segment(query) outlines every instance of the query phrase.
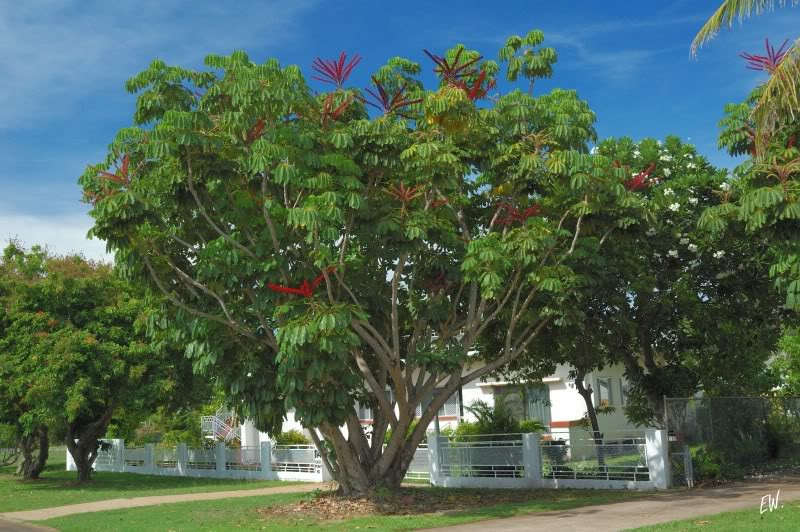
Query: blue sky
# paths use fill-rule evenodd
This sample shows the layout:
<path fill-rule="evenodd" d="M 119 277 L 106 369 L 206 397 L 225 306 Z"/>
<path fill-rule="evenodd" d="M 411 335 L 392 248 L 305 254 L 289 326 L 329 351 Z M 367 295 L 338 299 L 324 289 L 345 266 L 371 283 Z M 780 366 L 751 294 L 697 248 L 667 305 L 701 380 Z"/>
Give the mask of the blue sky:
<path fill-rule="evenodd" d="M 308 75 L 314 57 L 335 57 L 342 50 L 363 55 L 363 61 L 350 80 L 363 87 L 370 73 L 392 56 L 404 56 L 430 66 L 421 49 L 440 52 L 458 42 L 494 58 L 506 36 L 536 28 L 545 31 L 545 43 L 556 48 L 559 56 L 553 79 L 537 83 L 537 94 L 558 87 L 576 89 L 598 115 L 597 129 L 601 137 L 626 135 L 636 138 L 675 134 L 694 144 L 717 166 L 731 166 L 730 158 L 716 149 L 717 126 L 725 103 L 740 100 L 763 78 L 745 69 L 739 51 L 762 52 L 765 35 L 777 44 L 797 36 L 800 9 L 783 9 L 736 25 L 702 49 L 697 59 L 689 58 L 689 45 L 697 30 L 721 0 L 608 1 L 564 0 L 559 1 L 401 2 L 274 0 L 224 2 L 209 0 L 29 0 L 0 2 L 0 192 L 0 241 L 14 236 L 27 244 L 46 243 L 58 252 L 81 251 L 92 258 L 104 257 L 104 243 L 84 239 L 90 224 L 76 181 L 86 164 L 99 161 L 117 129 L 130 125 L 135 98 L 124 91 L 123 83 L 154 59 L 199 68 L 205 55 L 243 49 L 257 62 L 275 56 L 284 64 L 299 64 Z"/>

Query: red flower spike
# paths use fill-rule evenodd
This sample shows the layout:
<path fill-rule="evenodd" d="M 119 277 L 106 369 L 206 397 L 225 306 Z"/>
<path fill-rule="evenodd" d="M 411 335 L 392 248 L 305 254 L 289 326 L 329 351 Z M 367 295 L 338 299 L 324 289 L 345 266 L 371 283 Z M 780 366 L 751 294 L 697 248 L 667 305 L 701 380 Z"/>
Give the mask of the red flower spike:
<path fill-rule="evenodd" d="M 327 126 L 329 120 L 338 120 L 353 101 L 353 96 L 348 96 L 343 103 L 339 105 L 336 109 L 332 109 L 333 101 L 333 94 L 328 94 L 323 102 L 322 117 L 323 125 Z"/>
<path fill-rule="evenodd" d="M 498 210 L 506 210 L 506 217 L 498 218 L 495 223 L 502 225 L 509 225 L 518 222 L 524 223 L 528 219 L 542 214 L 542 209 L 539 204 L 535 204 L 520 212 L 516 207 L 507 203 L 497 203 Z"/>
<path fill-rule="evenodd" d="M 790 148 L 794 147 L 796 141 L 796 137 L 795 135 L 791 135 L 788 141 L 787 145 L 787 149 L 792 149 Z"/>
<path fill-rule="evenodd" d="M 422 191 L 422 186 L 416 186 L 407 188 L 401 181 L 398 187 L 391 186 L 388 188 L 388 192 L 404 203 L 408 203 L 420 195 Z"/>
<path fill-rule="evenodd" d="M 262 135 L 265 124 L 265 122 L 263 119 L 259 118 L 253 128 L 249 131 L 245 142 L 246 146 L 249 146 Z"/>
<path fill-rule="evenodd" d="M 471 86 L 467 85 L 464 81 L 457 82 L 457 86 L 466 92 L 468 98 L 473 102 L 486 96 L 489 90 L 495 87 L 497 81 L 493 79 L 488 82 L 484 88 L 483 83 L 486 78 L 486 72 L 482 70 Z"/>
<path fill-rule="evenodd" d="M 396 92 L 390 97 L 382 83 L 373 76 L 372 80 L 378 91 L 378 95 L 369 88 L 365 88 L 366 92 L 370 94 L 380 105 L 374 103 L 362 98 L 363 102 L 376 108 L 383 111 L 385 114 L 396 113 L 401 116 L 405 116 L 399 111 L 410 105 L 422 102 L 422 98 L 410 100 L 404 97 L 404 93 L 407 87 L 406 83 Z"/>
<path fill-rule="evenodd" d="M 423 282 L 423 287 L 432 294 L 436 294 L 440 292 L 445 291 L 450 287 L 451 283 L 447 279 L 444 273 L 439 273 L 435 278 L 427 280 Z"/>
<path fill-rule="evenodd" d="M 313 296 L 313 292 L 322 282 L 325 278 L 325 274 L 319 274 L 313 281 L 303 280 L 299 287 L 295 288 L 271 283 L 268 284 L 268 288 L 275 292 L 302 296 L 306 298 L 310 298 Z M 324 271 L 330 273 L 334 272 L 337 268 L 329 268 Z"/>
<path fill-rule="evenodd" d="M 437 66 L 433 71 L 440 74 L 446 83 L 455 85 L 461 78 L 470 76 L 476 73 L 476 69 L 470 70 L 466 70 L 480 60 L 482 56 L 469 60 L 462 64 L 459 64 L 461 55 L 464 49 L 460 48 L 453 59 L 452 63 L 445 58 L 433 54 L 427 50 L 422 50 Z"/>
<path fill-rule="evenodd" d="M 624 182 L 624 186 L 629 190 L 633 192 L 637 192 L 649 187 L 652 183 L 649 177 L 655 169 L 655 163 L 651 163 L 645 170 L 634 176 L 630 179 Z"/>
<path fill-rule="evenodd" d="M 323 77 L 312 76 L 313 79 L 326 83 L 334 84 L 337 88 L 342 88 L 344 84 L 349 77 L 355 67 L 361 60 L 360 56 L 356 54 L 346 63 L 346 53 L 342 52 L 338 61 L 334 60 L 324 60 L 318 57 L 312 64 L 312 68 Z"/>
<path fill-rule="evenodd" d="M 106 171 L 100 171 L 98 176 L 102 181 L 107 182 L 111 182 L 122 187 L 126 187 L 130 185 L 129 165 L 130 161 L 127 153 L 123 157 L 116 173 L 110 173 Z M 101 193 L 88 192 L 84 194 L 86 201 L 94 205 L 101 200 L 117 193 L 118 191 L 108 187 L 105 183 L 101 185 Z"/>
<path fill-rule="evenodd" d="M 786 54 L 785 48 L 788 42 L 788 38 L 777 51 L 770 44 L 768 38 L 765 41 L 766 55 L 753 55 L 743 52 L 738 55 L 746 60 L 748 64 L 746 68 L 758 71 L 762 71 L 773 72 L 783 60 Z"/>
<path fill-rule="evenodd" d="M 445 199 L 436 199 L 438 200 L 434 200 L 431 204 L 431 208 L 437 208 L 445 205 L 449 203 L 449 200 Z"/>

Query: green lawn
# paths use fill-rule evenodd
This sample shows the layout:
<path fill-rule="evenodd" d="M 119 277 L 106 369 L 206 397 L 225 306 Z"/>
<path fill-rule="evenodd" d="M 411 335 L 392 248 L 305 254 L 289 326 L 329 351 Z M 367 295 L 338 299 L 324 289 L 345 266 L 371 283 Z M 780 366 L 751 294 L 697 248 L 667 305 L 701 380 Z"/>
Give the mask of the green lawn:
<path fill-rule="evenodd" d="M 642 495 L 633 492 L 589 490 L 531 490 L 526 492 L 526 501 L 483 506 L 479 504 L 468 510 L 408 515 L 379 515 L 339 520 L 318 520 L 303 512 L 293 512 L 289 515 L 262 515 L 258 510 L 270 506 L 283 505 L 302 500 L 308 494 L 287 494 L 248 498 L 163 505 L 156 508 L 138 508 L 78 515 L 44 521 L 40 523 L 65 531 L 103 530 L 108 531 L 161 531 L 228 530 L 232 529 L 273 530 L 317 529 L 334 531 L 355 530 L 387 530 L 394 531 L 453 525 L 480 520 L 509 517 L 546 511 L 568 509 L 580 506 L 616 502 Z M 431 491 L 444 498 L 486 496 L 488 490 L 461 490 L 434 488 L 419 488 Z"/>
<path fill-rule="evenodd" d="M 647 527 L 637 528 L 636 531 L 659 532 L 671 532 L 700 530 L 707 531 L 741 531 L 766 530 L 779 532 L 784 531 L 796 531 L 800 526 L 800 502 L 781 503 L 779 507 L 771 512 L 760 513 L 760 508 L 756 507 L 752 509 L 734 512 L 730 512 L 678 521 Z"/>
<path fill-rule="evenodd" d="M 288 482 L 226 479 L 208 479 L 156 476 L 127 473 L 115 473 L 99 472 L 94 474 L 92 482 L 81 486 L 76 482 L 78 473 L 65 471 L 65 458 L 63 453 L 54 453 L 41 479 L 36 481 L 22 481 L 12 475 L 14 467 L 0 468 L 0 512 L 26 510 L 124 497 L 160 495 L 260 488 L 274 486 L 286 486 Z"/>

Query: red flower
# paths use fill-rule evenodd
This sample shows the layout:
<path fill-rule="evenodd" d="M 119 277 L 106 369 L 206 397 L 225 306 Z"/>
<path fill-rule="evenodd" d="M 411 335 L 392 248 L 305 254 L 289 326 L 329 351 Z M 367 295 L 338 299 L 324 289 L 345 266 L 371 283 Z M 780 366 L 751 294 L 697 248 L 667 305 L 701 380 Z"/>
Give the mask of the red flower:
<path fill-rule="evenodd" d="M 485 71 L 481 71 L 479 75 L 475 80 L 471 86 L 469 86 L 463 81 L 458 82 L 455 84 L 466 92 L 468 98 L 473 101 L 473 102 L 486 96 L 489 90 L 495 87 L 496 81 L 495 79 L 489 80 L 485 87 L 483 85 L 487 75 Z"/>
<path fill-rule="evenodd" d="M 126 187 L 130 185 L 129 164 L 129 155 L 125 154 L 123 157 L 116 173 L 110 173 L 106 171 L 100 171 L 98 175 L 102 182 L 100 193 L 90 192 L 85 192 L 84 196 L 86 201 L 94 205 L 99 201 L 117 193 L 118 191 L 111 188 L 107 185 L 108 181 L 119 186 Z"/>
<path fill-rule="evenodd" d="M 275 292 L 302 296 L 310 299 L 313 295 L 313 292 L 325 278 L 325 274 L 319 274 L 313 281 L 303 280 L 299 287 L 295 288 L 271 283 L 268 284 L 268 288 Z M 328 268 L 325 272 L 330 273 L 336 270 L 334 268 Z"/>
<path fill-rule="evenodd" d="M 365 89 L 380 105 L 374 103 L 362 98 L 365 103 L 383 111 L 385 115 L 393 112 L 403 116 L 399 111 L 410 105 L 422 102 L 422 98 L 412 100 L 405 98 L 404 93 L 408 84 L 404 84 L 401 88 L 391 95 L 387 92 L 382 83 L 373 76 L 372 81 L 376 86 L 378 91 L 378 95 L 369 88 Z"/>
<path fill-rule="evenodd" d="M 333 109 L 333 94 L 328 94 L 323 102 L 322 117 L 322 121 L 324 126 L 328 125 L 329 120 L 338 120 L 354 99 L 353 96 L 348 96 L 337 108 Z"/>
<path fill-rule="evenodd" d="M 342 52 L 338 61 L 334 60 L 324 60 L 318 57 L 312 64 L 312 68 L 319 73 L 322 77 L 312 76 L 313 79 L 326 83 L 329 83 L 341 88 L 361 59 L 359 55 L 355 54 L 349 62 L 345 63 L 346 59 L 346 53 Z"/>
<path fill-rule="evenodd" d="M 477 57 L 460 64 L 459 63 L 463 48 L 459 48 L 452 62 L 448 61 L 446 58 L 435 55 L 426 50 L 424 52 L 437 66 L 434 71 L 442 76 L 443 80 L 449 84 L 456 85 L 461 78 L 468 77 L 476 73 L 476 69 L 466 70 L 480 60 L 482 56 Z"/>
<path fill-rule="evenodd" d="M 265 124 L 265 122 L 263 119 L 259 118 L 253 128 L 249 131 L 245 142 L 246 146 L 249 146 L 257 139 L 262 135 Z"/>
<path fill-rule="evenodd" d="M 497 203 L 498 210 L 506 210 L 506 216 L 496 220 L 496 223 L 502 225 L 509 225 L 515 222 L 520 222 L 524 223 L 529 218 L 540 215 L 542 213 L 542 209 L 539 204 L 535 204 L 522 211 L 520 211 L 515 207 L 507 203 Z"/>
<path fill-rule="evenodd" d="M 419 196 L 422 188 L 421 186 L 407 187 L 401 181 L 398 187 L 391 186 L 388 188 L 388 192 L 404 203 L 407 203 Z"/>
<path fill-rule="evenodd" d="M 785 48 L 788 42 L 788 38 L 777 51 L 770 44 L 768 38 L 765 40 L 766 56 L 758 55 L 753 55 L 743 52 L 739 55 L 748 62 L 747 68 L 752 70 L 773 72 L 783 60 L 786 54 Z"/>
<path fill-rule="evenodd" d="M 650 186 L 652 182 L 649 177 L 656 167 L 655 163 L 651 163 L 645 170 L 634 176 L 630 179 L 624 182 L 624 186 L 629 190 L 635 192 L 642 190 Z"/>

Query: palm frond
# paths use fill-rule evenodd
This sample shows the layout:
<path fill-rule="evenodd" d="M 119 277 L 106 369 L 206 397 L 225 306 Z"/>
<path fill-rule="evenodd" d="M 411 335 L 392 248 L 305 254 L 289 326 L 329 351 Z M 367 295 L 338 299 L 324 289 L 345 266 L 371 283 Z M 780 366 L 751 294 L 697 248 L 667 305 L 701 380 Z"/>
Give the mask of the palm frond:
<path fill-rule="evenodd" d="M 706 42 L 714 38 L 725 25 L 729 28 L 737 18 L 740 22 L 754 14 L 759 15 L 765 11 L 774 9 L 776 0 L 725 0 L 700 30 L 694 39 L 691 46 L 691 54 L 696 55 L 698 49 Z M 777 0 L 777 2 L 783 8 L 787 3 L 794 6 L 800 3 L 800 0 Z"/>
<path fill-rule="evenodd" d="M 763 153 L 765 145 L 774 132 L 779 129 L 784 122 L 791 120 L 795 120 L 800 112 L 800 66 L 800 39 L 798 39 L 790 47 L 781 61 L 773 71 L 762 89 L 760 98 L 753 111 L 753 117 L 756 128 L 756 153 Z"/>

